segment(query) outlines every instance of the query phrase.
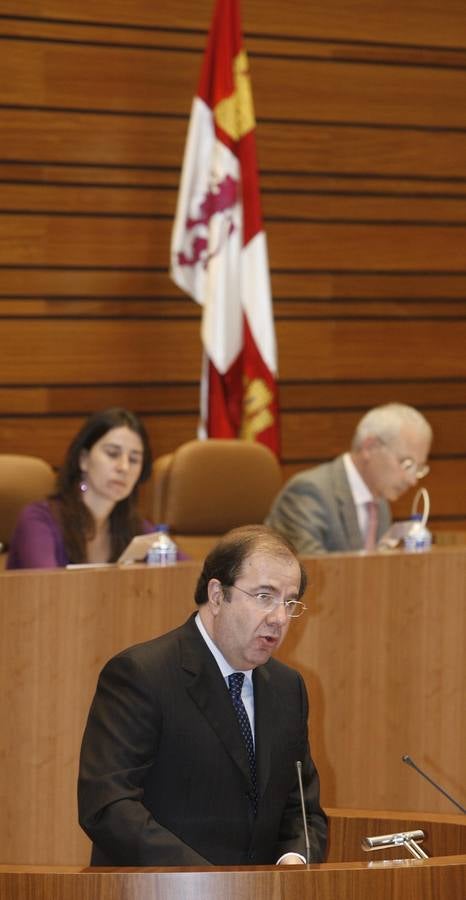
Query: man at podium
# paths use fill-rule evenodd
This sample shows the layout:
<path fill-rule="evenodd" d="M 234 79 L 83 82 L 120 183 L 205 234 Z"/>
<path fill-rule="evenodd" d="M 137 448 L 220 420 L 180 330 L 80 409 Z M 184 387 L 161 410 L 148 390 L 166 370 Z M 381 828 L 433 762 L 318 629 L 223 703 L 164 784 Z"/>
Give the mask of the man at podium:
<path fill-rule="evenodd" d="M 308 703 L 304 682 L 300 674 L 272 658 L 287 633 L 291 620 L 304 612 L 305 573 L 289 541 L 264 526 L 248 526 L 228 532 L 206 558 L 194 595 L 198 609 L 183 626 L 151 641 L 127 649 L 109 661 L 101 673 L 83 738 L 78 789 L 80 823 L 93 842 L 92 864 L 118 866 L 175 866 L 289 864 L 323 861 L 328 823 L 319 803 L 319 777 L 310 754 L 307 723 Z"/>

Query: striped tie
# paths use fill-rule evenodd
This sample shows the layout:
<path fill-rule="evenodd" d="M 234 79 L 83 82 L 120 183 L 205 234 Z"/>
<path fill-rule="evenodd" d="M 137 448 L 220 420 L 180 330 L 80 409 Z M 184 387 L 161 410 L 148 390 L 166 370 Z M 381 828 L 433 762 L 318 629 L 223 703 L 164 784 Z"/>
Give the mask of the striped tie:
<path fill-rule="evenodd" d="M 369 551 L 374 550 L 376 546 L 377 540 L 378 514 L 378 504 L 374 501 L 370 501 L 366 503 L 366 507 L 368 516 L 367 521 L 367 527 L 364 548 Z"/>

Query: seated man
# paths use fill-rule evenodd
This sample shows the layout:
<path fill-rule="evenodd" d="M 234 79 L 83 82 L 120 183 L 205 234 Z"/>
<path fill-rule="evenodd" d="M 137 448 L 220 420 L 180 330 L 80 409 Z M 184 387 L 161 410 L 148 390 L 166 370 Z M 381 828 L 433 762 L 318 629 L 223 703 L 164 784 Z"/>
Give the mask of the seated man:
<path fill-rule="evenodd" d="M 394 501 L 429 472 L 426 462 L 432 439 L 432 429 L 420 412 L 403 404 L 391 403 L 371 410 L 359 422 L 352 440 L 351 451 L 317 467 L 299 473 L 289 480 L 275 500 L 266 521 L 268 525 L 286 536 L 301 555 L 342 551 L 372 550 L 392 522 L 388 501 Z"/>
<path fill-rule="evenodd" d="M 310 754 L 308 735 L 308 700 L 302 676 L 271 657 L 283 641 L 291 621 L 306 610 L 301 600 L 307 578 L 293 548 L 284 538 L 262 525 L 241 527 L 226 534 L 207 557 L 194 594 L 198 609 L 184 625 L 167 634 L 122 652 L 108 662 L 100 676 L 82 744 L 78 794 L 80 823 L 93 842 L 92 864 L 118 866 L 174 866 L 292 864 L 323 861 L 328 826 L 319 801 L 319 778 Z M 301 762 L 308 837 L 306 842 L 296 762 Z"/>

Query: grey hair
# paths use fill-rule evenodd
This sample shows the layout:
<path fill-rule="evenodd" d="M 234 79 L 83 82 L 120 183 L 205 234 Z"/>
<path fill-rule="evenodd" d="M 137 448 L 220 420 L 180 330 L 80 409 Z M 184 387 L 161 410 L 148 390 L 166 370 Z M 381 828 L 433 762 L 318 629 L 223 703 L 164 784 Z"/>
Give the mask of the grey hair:
<path fill-rule="evenodd" d="M 370 436 L 379 438 L 384 442 L 389 443 L 397 437 L 402 426 L 412 426 L 420 435 L 424 434 L 430 443 L 432 439 L 432 428 L 423 415 L 413 407 L 403 404 L 393 402 L 369 410 L 358 423 L 352 441 L 352 449 L 356 450 L 360 448 L 364 440 Z"/>

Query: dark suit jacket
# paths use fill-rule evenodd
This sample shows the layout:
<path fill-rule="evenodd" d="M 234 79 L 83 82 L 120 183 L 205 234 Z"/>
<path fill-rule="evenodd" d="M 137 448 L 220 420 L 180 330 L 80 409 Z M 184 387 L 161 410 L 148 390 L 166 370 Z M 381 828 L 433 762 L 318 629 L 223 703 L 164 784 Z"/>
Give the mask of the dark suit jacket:
<path fill-rule="evenodd" d="M 359 528 L 356 509 L 347 477 L 342 455 L 329 462 L 297 474 L 287 482 L 275 500 L 266 521 L 268 525 L 290 539 L 298 552 L 303 555 L 327 552 L 357 551 L 363 549 L 364 541 Z M 391 518 L 389 506 L 385 500 L 381 500 L 379 506 L 379 518 L 377 532 L 378 541 L 390 526 Z"/>
<path fill-rule="evenodd" d="M 94 843 L 92 865 L 169 866 L 272 864 L 286 851 L 305 852 L 295 761 L 301 759 L 313 861 L 322 861 L 326 842 L 326 818 L 319 805 L 319 779 L 309 752 L 307 729 L 308 704 L 304 682 L 298 673 L 273 659 L 254 671 L 255 733 L 259 799 L 257 816 L 254 820 L 249 799 L 251 785 L 246 750 L 225 681 L 192 616 L 182 627 L 154 640 L 129 649 L 110 660 L 101 673 L 83 739 L 78 792 L 80 823 Z"/>

